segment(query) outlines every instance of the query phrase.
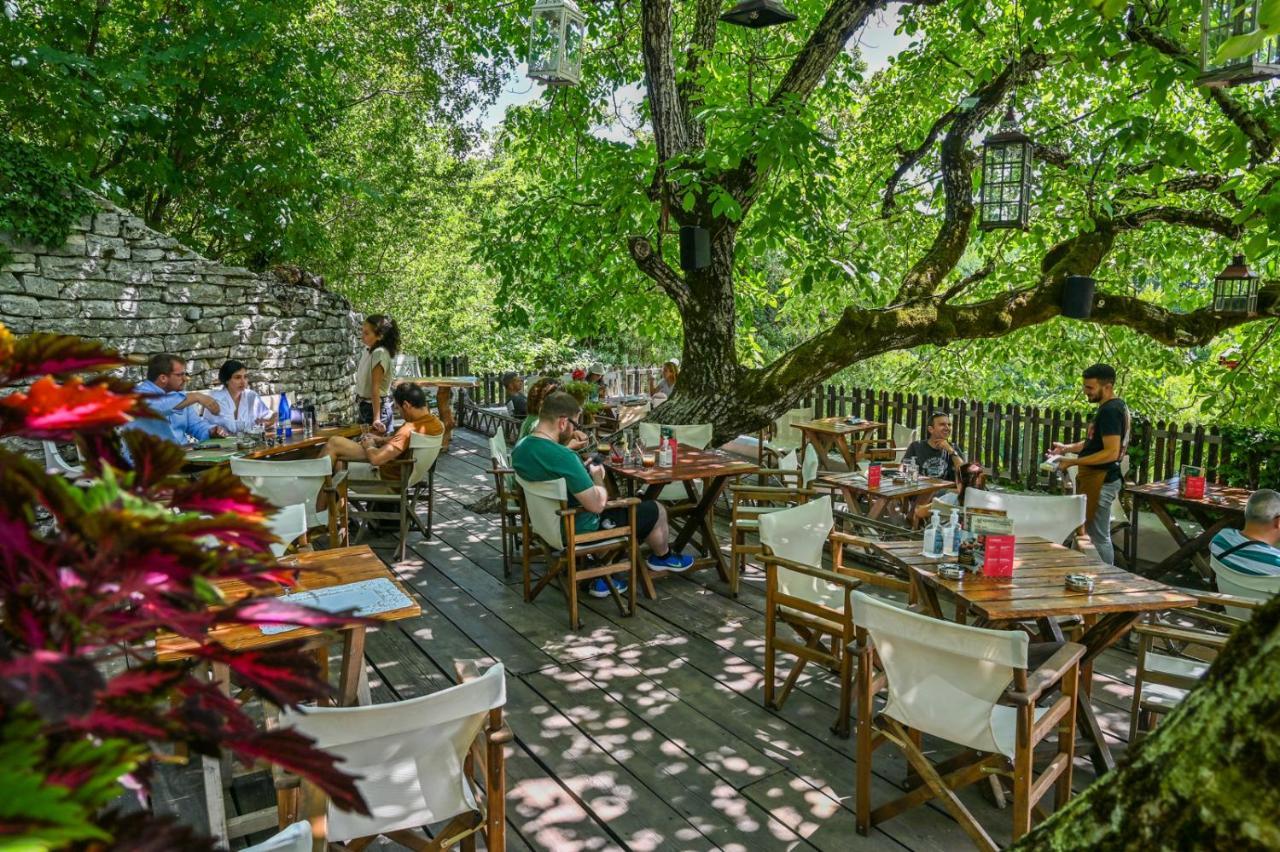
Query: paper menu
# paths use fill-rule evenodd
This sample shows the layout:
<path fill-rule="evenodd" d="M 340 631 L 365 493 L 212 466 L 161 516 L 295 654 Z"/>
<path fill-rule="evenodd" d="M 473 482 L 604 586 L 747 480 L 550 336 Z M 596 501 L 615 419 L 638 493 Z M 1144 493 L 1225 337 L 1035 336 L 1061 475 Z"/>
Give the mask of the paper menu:
<path fill-rule="evenodd" d="M 281 596 L 283 602 L 305 606 L 331 613 L 352 610 L 359 616 L 370 616 L 411 606 L 413 601 L 386 577 L 357 582 L 303 591 Z M 264 625 L 260 627 L 264 635 L 273 635 L 297 629 L 303 625 Z"/>

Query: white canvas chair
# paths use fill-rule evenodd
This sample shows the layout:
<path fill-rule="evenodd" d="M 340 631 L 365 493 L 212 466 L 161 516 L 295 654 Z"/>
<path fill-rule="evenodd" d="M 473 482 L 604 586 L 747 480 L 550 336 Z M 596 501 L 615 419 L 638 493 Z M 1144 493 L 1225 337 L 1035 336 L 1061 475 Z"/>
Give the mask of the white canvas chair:
<path fill-rule="evenodd" d="M 460 844 L 472 849 L 478 833 L 488 850 L 505 850 L 505 745 L 512 737 L 502 718 L 506 697 L 504 667 L 498 663 L 477 678 L 422 697 L 388 704 L 341 708 L 310 708 L 282 713 L 281 722 L 316 740 L 316 746 L 337 758 L 342 769 L 357 777 L 356 785 L 373 815 L 367 817 L 337 809 L 310 785 L 303 782 L 301 810 L 311 821 L 316 841 L 344 843 L 362 838 L 385 836 L 414 850 L 440 850 Z M 430 841 L 413 829 L 445 822 Z"/>
<path fill-rule="evenodd" d="M 640 562 L 636 527 L 635 508 L 640 502 L 636 497 L 609 501 L 604 508 L 627 508 L 629 521 L 624 526 L 579 533 L 576 526 L 577 508 L 569 508 L 567 487 L 564 479 L 535 482 L 525 480 L 516 475 L 522 523 L 522 564 L 525 601 L 532 601 L 553 579 L 559 582 L 567 598 L 571 627 L 575 630 L 580 627 L 578 592 L 578 582 L 603 577 L 608 580 L 609 590 L 620 611 L 625 615 L 634 615 L 637 578 Z M 535 538 L 540 542 L 546 565 L 544 572 L 534 585 L 531 563 Z M 626 606 L 610 577 L 623 574 L 629 585 L 628 600 Z M 594 564 L 587 563 L 587 557 L 594 557 Z"/>
<path fill-rule="evenodd" d="M 520 508 L 516 491 L 516 485 L 505 438 L 500 429 L 489 441 L 491 469 L 495 484 L 495 492 L 498 497 L 501 528 L 504 577 L 509 576 L 516 550 L 520 545 L 520 531 L 519 520 Z"/>
<path fill-rule="evenodd" d="M 1042 666 L 1028 673 L 1029 638 L 1023 631 L 985 629 L 952 623 L 903 609 L 861 593 L 852 594 L 853 618 L 857 625 L 858 702 L 856 816 L 858 832 L 865 835 L 871 827 L 936 796 L 981 850 L 999 848 L 953 792 L 995 774 L 1013 777 L 1013 841 L 1030 831 L 1033 807 L 1052 786 L 1059 808 L 1070 798 L 1079 662 L 1087 650 L 1081 645 L 1063 642 Z M 920 781 L 900 799 L 871 810 L 872 750 L 889 741 L 901 749 Z M 928 735 L 984 754 L 968 765 L 931 763 L 922 749 L 921 735 Z M 1057 728 L 1057 749 L 1047 767 L 1037 778 L 1033 765 L 1034 749 Z M 887 692 L 887 704 L 877 713 L 872 702 L 880 692 Z"/>
<path fill-rule="evenodd" d="M 852 691 L 853 667 L 849 649 L 855 633 L 848 595 L 863 582 L 901 592 L 907 590 L 907 583 L 844 564 L 844 545 L 862 541 L 835 530 L 830 496 L 824 496 L 759 516 L 759 533 L 766 572 L 766 614 L 764 699 L 766 706 L 780 709 L 809 661 L 839 672 L 841 696 L 837 718 L 832 728 L 839 736 L 848 736 Z M 798 659 L 775 698 L 775 661 L 779 651 L 793 655 Z M 831 569 L 823 569 L 823 552 L 830 541 Z M 801 640 L 793 641 L 788 633 L 779 634 L 778 625 L 784 625 Z"/>
<path fill-rule="evenodd" d="M 293 542 L 300 538 L 305 537 L 308 531 L 306 508 L 305 504 L 300 503 L 285 507 L 268 517 L 266 525 L 270 531 L 278 537 L 280 541 L 271 545 L 271 550 L 276 557 L 283 556 Z"/>
<path fill-rule="evenodd" d="M 729 583 L 731 595 L 737 598 L 741 574 L 746 568 L 748 557 L 762 553 L 758 539 L 759 516 L 798 504 L 818 494 L 807 487 L 817 475 L 817 453 L 805 453 L 803 467 L 797 461 L 798 449 L 779 455 L 777 468 L 761 469 L 758 473 L 760 485 L 736 484 L 730 485 L 728 490 L 731 513 L 731 569 Z M 763 484 L 777 481 L 780 485 Z"/>
<path fill-rule="evenodd" d="M 965 492 L 964 504 L 966 508 L 982 508 L 1004 511 L 1013 522 L 1015 538 L 1021 540 L 1030 537 L 1039 537 L 1058 544 L 1064 543 L 1085 521 L 1086 499 L 1083 494 L 1065 495 L 1033 495 L 992 492 L 969 487 Z"/>
<path fill-rule="evenodd" d="M 241 852 L 312 852 L 313 838 L 310 823 L 306 821 L 297 821 L 270 838 L 258 844 L 244 848 Z"/>
<path fill-rule="evenodd" d="M 329 510 L 317 511 L 317 498 L 327 479 L 332 476 L 332 461 L 328 456 L 315 459 L 281 461 L 232 458 L 230 464 L 232 473 L 241 478 L 250 491 L 281 509 L 300 504 L 306 506 L 307 529 L 329 525 Z"/>
<path fill-rule="evenodd" d="M 442 447 L 444 434 L 429 435 L 411 433 L 408 454 L 386 463 L 380 467 L 398 465 L 400 469 L 399 479 L 381 479 L 380 469 L 364 463 L 354 462 L 350 464 L 347 497 L 350 516 L 362 524 L 361 533 L 368 520 L 393 520 L 399 523 L 399 561 L 405 560 L 410 529 L 415 527 L 428 540 L 432 535 L 434 496 L 434 467 Z M 418 505 L 425 489 L 427 506 L 427 521 L 424 526 L 418 515 Z"/>
<path fill-rule="evenodd" d="M 1280 575 L 1267 576 L 1246 574 L 1228 567 L 1215 557 L 1210 556 L 1210 565 L 1215 577 L 1218 591 L 1225 595 L 1262 602 L 1266 602 L 1280 592 Z M 1249 618 L 1250 614 L 1247 609 L 1226 607 L 1228 615 L 1239 618 Z"/>
<path fill-rule="evenodd" d="M 794 427 L 794 423 L 813 419 L 813 410 L 805 406 L 789 410 L 781 415 L 766 429 L 761 431 L 760 442 L 760 465 L 765 466 L 766 456 L 771 456 L 775 465 L 780 466 L 777 460 L 783 454 L 797 451 L 801 448 L 803 440 L 801 432 Z"/>
<path fill-rule="evenodd" d="M 669 425 L 676 440 L 680 445 L 688 446 L 698 449 L 707 449 L 713 437 L 713 426 L 709 424 Z M 691 499 L 685 483 L 669 483 L 659 494 L 658 499 L 664 502 L 678 504 L 689 504 Z M 655 448 L 659 442 L 663 425 L 649 422 L 640 422 L 639 427 L 639 438 L 647 448 Z"/>
<path fill-rule="evenodd" d="M 867 445 L 868 458 L 874 460 L 901 463 L 907 449 L 914 441 L 918 440 L 919 431 L 895 422 L 891 426 L 891 438 L 875 440 Z"/>
<path fill-rule="evenodd" d="M 59 474 L 70 479 L 81 479 L 84 475 L 84 466 L 70 463 L 62 455 L 56 443 L 52 441 L 44 440 L 42 445 L 44 460 L 44 467 L 47 472 Z"/>

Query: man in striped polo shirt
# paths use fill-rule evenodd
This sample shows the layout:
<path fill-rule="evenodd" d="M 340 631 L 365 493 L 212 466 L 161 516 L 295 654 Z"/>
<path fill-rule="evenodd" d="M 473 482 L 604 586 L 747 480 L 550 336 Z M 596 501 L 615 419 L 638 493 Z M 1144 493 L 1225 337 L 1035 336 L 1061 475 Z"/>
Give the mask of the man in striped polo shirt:
<path fill-rule="evenodd" d="M 1270 489 L 1260 489 L 1251 496 L 1245 507 L 1245 524 L 1243 530 L 1223 529 L 1213 539 L 1210 547 L 1211 555 L 1226 567 L 1242 574 L 1256 576 L 1280 576 L 1280 493 Z"/>

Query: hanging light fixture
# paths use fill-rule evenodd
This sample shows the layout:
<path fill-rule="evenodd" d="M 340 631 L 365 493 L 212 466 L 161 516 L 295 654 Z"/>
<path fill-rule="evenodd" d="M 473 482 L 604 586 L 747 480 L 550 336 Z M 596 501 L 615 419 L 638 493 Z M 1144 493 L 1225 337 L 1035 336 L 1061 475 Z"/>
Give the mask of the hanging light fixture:
<path fill-rule="evenodd" d="M 1259 30 L 1259 0 L 1202 0 L 1202 23 L 1200 61 L 1202 73 L 1196 83 L 1214 88 L 1248 84 L 1280 77 L 1280 40 Z M 1223 44 L 1234 37 L 1252 36 L 1258 40 L 1254 50 L 1246 55 L 1218 61 L 1217 55 Z"/>
<path fill-rule="evenodd" d="M 1024 229 L 1028 227 L 1032 170 L 1033 144 L 1031 138 L 1018 128 L 1013 105 L 1011 101 L 998 132 L 983 140 L 982 181 L 979 204 L 979 227 L 984 230 L 1016 228 Z"/>
<path fill-rule="evenodd" d="M 770 26 L 788 23 L 797 19 L 796 15 L 786 9 L 781 0 L 744 0 L 720 16 L 720 20 L 727 23 L 757 29 Z"/>
<path fill-rule="evenodd" d="M 574 0 L 536 0 L 532 13 L 528 62 L 528 76 L 543 81 L 549 85 L 574 85 L 580 81 L 582 53 L 584 39 L 585 19 Z"/>
<path fill-rule="evenodd" d="M 1066 278 L 1063 290 L 1061 308 L 1063 317 L 1085 320 L 1090 317 L 1094 301 L 1094 296 L 1096 284 L 1095 279 L 1089 276 L 1077 275 L 1071 275 Z"/>
<path fill-rule="evenodd" d="M 1236 254 L 1229 265 L 1214 279 L 1214 310 L 1219 312 L 1252 314 L 1256 311 L 1259 277 L 1250 271 L 1242 254 Z"/>

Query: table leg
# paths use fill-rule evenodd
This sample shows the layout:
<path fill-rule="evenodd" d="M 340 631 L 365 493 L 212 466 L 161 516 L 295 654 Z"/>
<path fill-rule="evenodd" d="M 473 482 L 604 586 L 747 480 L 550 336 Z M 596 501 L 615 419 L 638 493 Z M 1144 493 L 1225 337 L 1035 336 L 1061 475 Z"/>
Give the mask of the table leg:
<path fill-rule="evenodd" d="M 1087 649 L 1080 663 L 1082 683 L 1086 672 L 1092 672 L 1091 663 L 1104 651 L 1113 645 L 1130 630 L 1139 617 L 1139 613 L 1126 612 L 1107 614 L 1089 627 L 1080 641 Z M 1091 703 L 1088 690 L 1081 688 L 1077 696 L 1077 717 L 1080 730 L 1094 745 L 1092 759 L 1097 775 L 1115 768 L 1115 761 L 1099 725 Z"/>
<path fill-rule="evenodd" d="M 679 554 L 687 546 L 702 520 L 713 506 L 719 495 L 727 483 L 728 477 L 721 477 L 712 478 L 704 488 L 703 497 L 691 511 L 688 515 L 688 519 L 670 546 Z"/>
<path fill-rule="evenodd" d="M 359 694 L 360 673 L 364 666 L 363 652 L 365 641 L 365 627 L 361 625 L 344 630 L 342 659 L 338 695 L 341 707 L 357 706 Z"/>
<path fill-rule="evenodd" d="M 1137 574 L 1137 559 L 1140 510 L 1140 494 L 1136 492 L 1131 492 L 1130 526 L 1126 538 L 1127 569 Z"/>
<path fill-rule="evenodd" d="M 837 434 L 834 438 L 836 448 L 838 449 L 850 472 L 859 470 L 856 454 L 851 449 L 846 438 L 843 434 Z"/>
<path fill-rule="evenodd" d="M 437 401 L 440 418 L 444 426 L 444 435 L 442 443 L 442 450 L 447 451 L 449 447 L 452 433 L 455 423 L 451 405 L 452 395 L 452 388 L 446 386 L 437 388 Z"/>
<path fill-rule="evenodd" d="M 1201 552 L 1206 549 L 1215 535 L 1230 524 L 1230 517 L 1223 517 L 1192 539 L 1181 530 L 1159 502 L 1151 501 L 1153 511 L 1180 545 L 1176 551 L 1158 564 L 1146 576 L 1157 581 L 1178 566 L 1190 556 L 1195 562 L 1200 573 L 1207 579 L 1211 578 L 1212 574 Z"/>
<path fill-rule="evenodd" d="M 870 505 L 867 517 L 874 520 L 879 518 L 888 507 L 890 500 L 876 496 L 871 498 Z"/>

